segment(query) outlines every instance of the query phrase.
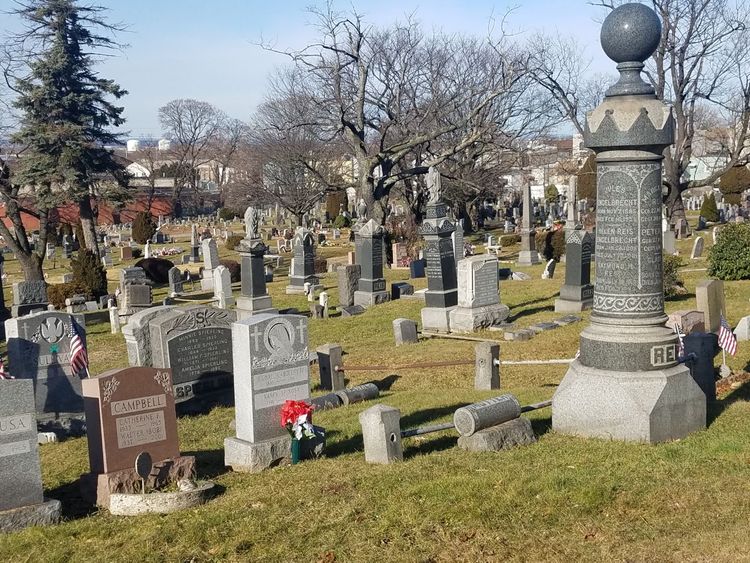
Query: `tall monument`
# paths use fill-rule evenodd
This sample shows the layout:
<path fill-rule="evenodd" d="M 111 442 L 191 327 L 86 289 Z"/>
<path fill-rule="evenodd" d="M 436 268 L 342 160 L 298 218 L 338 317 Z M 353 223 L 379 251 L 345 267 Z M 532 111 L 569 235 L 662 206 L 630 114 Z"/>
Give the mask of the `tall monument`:
<path fill-rule="evenodd" d="M 244 219 L 245 223 L 246 235 L 237 248 L 241 257 L 241 291 L 237 301 L 237 309 L 238 319 L 241 320 L 258 313 L 277 313 L 278 311 L 272 307 L 271 297 L 267 292 L 265 277 L 264 256 L 269 249 L 261 239 L 260 222 L 260 210 L 250 205 L 246 210 Z"/>
<path fill-rule="evenodd" d="M 602 24 L 601 43 L 606 54 L 619 65 L 620 80 L 609 88 L 601 105 L 588 114 L 585 129 L 585 145 L 596 153 L 598 190 L 597 207 L 597 276 L 590 324 L 581 333 L 579 358 L 573 362 L 553 397 L 552 424 L 556 431 L 570 434 L 652 443 L 681 438 L 706 426 L 706 399 L 685 365 L 677 363 L 677 336 L 665 325 L 662 262 L 661 219 L 661 185 L 663 150 L 672 144 L 674 124 L 670 108 L 656 98 L 653 88 L 642 80 L 643 62 L 654 52 L 661 38 L 661 24 L 655 12 L 644 4 L 628 3 L 613 10 Z"/>
<path fill-rule="evenodd" d="M 524 266 L 528 266 L 540 263 L 541 260 L 535 246 L 535 242 L 536 232 L 534 228 L 534 219 L 533 204 L 531 194 L 531 177 L 525 174 L 522 181 L 523 213 L 522 220 L 521 249 L 519 253 L 518 265 Z"/>

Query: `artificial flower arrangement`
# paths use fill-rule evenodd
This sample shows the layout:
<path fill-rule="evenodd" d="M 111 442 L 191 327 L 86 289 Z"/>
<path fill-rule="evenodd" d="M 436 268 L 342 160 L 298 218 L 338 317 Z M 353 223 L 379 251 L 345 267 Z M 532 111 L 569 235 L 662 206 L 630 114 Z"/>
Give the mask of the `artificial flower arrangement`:
<path fill-rule="evenodd" d="M 281 426 L 287 429 L 292 438 L 292 463 L 295 464 L 300 460 L 300 441 L 308 439 L 312 439 L 316 437 L 315 430 L 312 423 L 312 413 L 314 409 L 311 405 L 303 401 L 286 400 L 281 410 Z"/>

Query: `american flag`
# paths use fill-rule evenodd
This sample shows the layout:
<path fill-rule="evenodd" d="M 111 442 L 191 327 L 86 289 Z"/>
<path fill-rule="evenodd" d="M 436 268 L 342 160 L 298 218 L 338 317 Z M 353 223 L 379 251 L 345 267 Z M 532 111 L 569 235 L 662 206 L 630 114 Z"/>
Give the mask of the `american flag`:
<path fill-rule="evenodd" d="M 71 352 L 70 357 L 70 363 L 74 373 L 76 373 L 81 377 L 88 376 L 88 359 L 86 350 L 80 335 L 76 329 L 75 325 L 72 325 L 72 331 L 73 335 L 70 342 L 70 348 Z"/>
<path fill-rule="evenodd" d="M 737 346 L 737 342 L 730 326 L 722 314 L 720 316 L 720 326 L 718 334 L 718 344 L 723 350 L 733 356 L 736 354 Z"/>
<path fill-rule="evenodd" d="M 0 358 L 0 379 L 14 379 L 6 369 L 1 355 Z"/>

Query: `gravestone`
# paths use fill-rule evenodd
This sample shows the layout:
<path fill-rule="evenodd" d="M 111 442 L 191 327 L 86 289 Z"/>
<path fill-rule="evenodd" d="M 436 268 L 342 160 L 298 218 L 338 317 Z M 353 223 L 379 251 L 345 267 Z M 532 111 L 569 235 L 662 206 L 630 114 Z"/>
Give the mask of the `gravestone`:
<path fill-rule="evenodd" d="M 358 263 L 351 265 L 346 265 L 337 267 L 338 288 L 339 298 L 339 307 L 348 307 L 354 305 L 354 295 L 358 288 L 358 283 L 361 276 L 361 267 Z"/>
<path fill-rule="evenodd" d="M 342 356 L 343 352 L 340 344 L 325 344 L 316 348 L 320 378 L 320 389 L 336 391 L 345 389 L 345 383 L 344 372 L 337 368 L 342 366 Z"/>
<path fill-rule="evenodd" d="M 696 285 L 696 294 L 697 310 L 703 313 L 704 317 L 704 324 L 707 332 L 718 332 L 720 325 L 720 317 L 724 309 L 724 295 L 723 282 L 720 280 L 703 280 Z"/>
<path fill-rule="evenodd" d="M 178 295 L 183 292 L 183 287 L 182 274 L 179 268 L 175 267 L 170 268 L 168 272 L 169 288 L 170 295 Z"/>
<path fill-rule="evenodd" d="M 304 284 L 308 282 L 311 286 L 313 292 L 322 288 L 319 283 L 319 279 L 315 275 L 315 262 L 314 239 L 312 233 L 307 229 L 303 227 L 297 227 L 293 240 L 293 257 L 290 269 L 290 282 L 286 289 L 286 294 L 305 294 Z"/>
<path fill-rule="evenodd" d="M 458 220 L 455 224 L 455 229 L 451 236 L 456 267 L 458 267 L 458 262 L 464 258 L 464 237 L 463 220 Z"/>
<path fill-rule="evenodd" d="M 535 246 L 535 240 L 536 232 L 534 228 L 534 221 L 532 209 L 531 188 L 531 176 L 525 175 L 522 181 L 523 209 L 521 240 L 521 248 L 517 263 L 520 266 L 530 266 L 540 263 L 541 261 Z"/>
<path fill-rule="evenodd" d="M 195 461 L 193 457 L 182 458 L 179 451 L 174 392 L 169 370 L 144 367 L 131 367 L 111 370 L 98 376 L 86 379 L 82 382 L 85 404 L 90 472 L 81 476 L 81 490 L 84 497 L 99 506 L 108 507 L 111 493 L 140 493 L 140 477 L 134 470 L 136 458 L 143 452 L 147 453 L 156 464 L 145 484 L 153 488 L 184 478 L 193 477 Z"/>
<path fill-rule="evenodd" d="M 13 304 L 11 308 L 11 313 L 13 317 L 18 317 L 32 313 L 46 311 L 48 306 L 47 289 L 47 283 L 43 280 L 38 281 L 31 281 L 17 282 L 13 284 Z"/>
<path fill-rule="evenodd" d="M 702 236 L 699 236 L 695 239 L 691 254 L 691 259 L 697 259 L 701 257 L 703 252 L 704 246 L 704 240 Z"/>
<path fill-rule="evenodd" d="M 190 262 L 195 263 L 200 263 L 200 240 L 198 234 L 197 226 L 194 222 L 191 226 L 191 250 L 189 258 Z"/>
<path fill-rule="evenodd" d="M 220 265 L 217 244 L 215 238 L 210 238 L 202 240 L 203 260 L 204 266 L 201 281 L 201 289 L 205 291 L 213 290 L 214 286 L 213 270 Z"/>
<path fill-rule="evenodd" d="M 236 320 L 235 312 L 198 305 L 184 308 L 174 308 L 152 318 L 149 322 L 151 345 L 151 366 L 157 368 L 171 368 L 175 392 L 175 401 L 180 404 L 180 411 L 202 408 L 207 405 L 225 402 L 231 394 L 232 378 L 232 348 L 231 325 Z"/>
<path fill-rule="evenodd" d="M 417 323 L 410 319 L 398 318 L 393 320 L 393 326 L 395 345 L 400 346 L 406 344 L 418 343 Z"/>
<path fill-rule="evenodd" d="M 414 286 L 406 282 L 395 282 L 391 284 L 391 299 L 394 300 L 401 298 L 401 296 L 412 295 L 414 294 Z"/>
<path fill-rule="evenodd" d="M 408 254 L 408 248 L 406 243 L 392 243 L 393 269 L 404 269 L 409 268 L 409 264 L 410 260 Z"/>
<path fill-rule="evenodd" d="M 142 284 L 128 284 L 121 288 L 121 294 L 118 301 L 120 308 L 119 313 L 123 316 L 128 316 L 147 308 L 151 307 L 152 303 L 152 290 L 150 285 Z"/>
<path fill-rule="evenodd" d="M 133 259 L 133 255 L 132 248 L 129 246 L 122 246 L 124 247 L 120 247 L 120 260 L 123 261 L 129 260 Z"/>
<path fill-rule="evenodd" d="M 663 241 L 663 251 L 667 254 L 674 255 L 676 249 L 675 244 L 675 233 L 671 230 L 667 230 L 662 233 Z"/>
<path fill-rule="evenodd" d="M 661 228 L 662 186 L 662 160 L 664 150 L 674 142 L 674 123 L 670 108 L 654 96 L 654 89 L 639 76 L 645 62 L 660 43 L 661 24 L 655 12 L 644 4 L 626 3 L 612 10 L 602 24 L 601 42 L 606 54 L 617 63 L 621 79 L 607 91 L 603 102 L 587 115 L 584 136 L 586 147 L 595 151 L 597 162 L 597 235 L 596 244 L 597 276 L 590 324 L 581 332 L 579 357 L 573 361 L 552 399 L 552 428 L 561 433 L 629 441 L 653 443 L 682 438 L 706 426 L 706 399 L 685 365 L 677 363 L 677 336 L 665 325 Z"/>
<path fill-rule="evenodd" d="M 340 308 L 341 312 L 341 317 L 347 317 L 356 316 L 365 313 L 365 308 L 360 305 L 351 305 L 353 306 L 343 307 Z"/>
<path fill-rule="evenodd" d="M 386 290 L 386 284 L 383 274 L 383 238 L 385 234 L 384 229 L 371 219 L 356 231 L 356 256 L 361 269 L 361 276 L 358 282 L 358 288 L 354 295 L 354 304 L 366 307 L 382 303 L 387 301 L 391 298 Z"/>
<path fill-rule="evenodd" d="M 129 319 L 128 324 L 121 328 L 125 340 L 128 357 L 128 362 L 130 366 L 152 366 L 152 357 L 151 336 L 149 322 L 154 318 L 166 312 L 177 308 L 173 305 L 163 305 L 150 308 L 133 314 Z"/>
<path fill-rule="evenodd" d="M 696 332 L 705 333 L 705 322 L 703 313 L 696 310 L 678 310 L 669 314 L 667 322 L 667 326 L 673 329 L 678 326 L 682 334 L 687 335 Z"/>
<path fill-rule="evenodd" d="M 0 379 L 0 532 L 9 532 L 19 530 L 28 526 L 54 524 L 60 520 L 61 506 L 59 500 L 48 500 L 43 497 L 43 491 L 38 446 L 35 407 L 34 384 L 29 380 L 18 380 Z"/>
<path fill-rule="evenodd" d="M 493 255 L 484 254 L 465 258 L 459 262 L 458 277 L 458 304 L 450 313 L 450 332 L 470 332 L 498 324 L 505 320 L 509 315 L 509 307 L 500 303 L 498 288 L 498 259 Z"/>
<path fill-rule="evenodd" d="M 245 214 L 246 235 L 237 248 L 241 258 L 241 286 L 240 295 L 237 300 L 237 311 L 238 319 L 241 320 L 257 313 L 277 313 L 276 309 L 272 308 L 271 298 L 267 291 L 266 283 L 273 280 L 273 269 L 270 273 L 270 280 L 264 264 L 264 257 L 268 250 L 268 246 L 261 240 L 259 231 L 260 213 L 256 208 L 248 207 Z"/>
<path fill-rule="evenodd" d="M 427 206 L 426 217 L 422 224 L 421 231 L 425 241 L 424 255 L 426 260 L 426 272 L 428 280 L 428 287 L 425 297 L 426 306 L 421 311 L 421 316 L 423 331 L 446 333 L 450 331 L 450 312 L 457 304 L 457 272 L 451 236 L 454 230 L 454 225 L 447 216 L 447 206 L 442 200 L 442 189 L 440 175 L 437 169 L 431 167 L 427 175 L 427 183 L 430 195 Z"/>
<path fill-rule="evenodd" d="M 409 266 L 410 270 L 410 279 L 425 278 L 425 260 L 421 259 L 411 261 Z"/>
<path fill-rule="evenodd" d="M 233 324 L 232 329 L 235 380 L 234 387 L 236 427 L 236 436 L 225 439 L 225 464 L 240 472 L 257 472 L 272 466 L 289 461 L 291 439 L 287 430 L 280 425 L 280 412 L 285 400 L 310 401 L 310 388 L 307 318 L 295 315 L 258 314 Z"/>
<path fill-rule="evenodd" d="M 231 278 L 230 271 L 224 266 L 221 265 L 214 269 L 214 297 L 218 302 L 218 307 L 221 309 L 227 309 L 234 305 L 234 299 L 232 295 Z"/>
<path fill-rule="evenodd" d="M 566 231 L 566 260 L 565 283 L 560 290 L 560 297 L 555 300 L 555 312 L 578 312 L 591 308 L 593 302 L 594 288 L 590 281 L 592 246 L 592 239 L 590 234 L 580 229 Z"/>
<path fill-rule="evenodd" d="M 547 263 L 544 270 L 542 274 L 542 279 L 553 279 L 557 261 L 554 259 L 550 259 Z"/>
<path fill-rule="evenodd" d="M 738 341 L 750 341 L 750 316 L 746 316 L 741 318 L 733 333 Z"/>
<path fill-rule="evenodd" d="M 86 342 L 85 323 L 83 315 L 72 315 L 62 312 L 40 312 L 5 321 L 8 349 L 8 359 L 11 375 L 18 379 L 33 379 L 38 423 L 40 427 L 77 433 L 82 430 L 83 408 L 80 377 L 74 373 L 70 365 L 71 340 L 75 332 L 79 334 L 85 347 Z"/>

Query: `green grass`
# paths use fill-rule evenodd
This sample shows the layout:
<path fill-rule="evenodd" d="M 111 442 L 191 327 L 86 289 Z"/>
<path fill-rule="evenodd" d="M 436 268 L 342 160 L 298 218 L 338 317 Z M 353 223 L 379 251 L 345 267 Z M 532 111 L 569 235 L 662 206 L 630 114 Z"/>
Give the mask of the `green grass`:
<path fill-rule="evenodd" d="M 549 409 L 530 415 L 539 440 L 535 445 L 501 453 L 468 453 L 455 448 L 455 432 L 442 432 L 404 440 L 405 462 L 389 466 L 369 466 L 364 460 L 358 414 L 373 402 L 315 414 L 315 422 L 328 430 L 327 458 L 253 475 L 234 473 L 223 468 L 223 438 L 229 435 L 233 409 L 217 408 L 208 414 L 179 420 L 181 451 L 197 457 L 199 476 L 215 480 L 223 492 L 203 507 L 167 516 L 115 517 L 81 504 L 77 478 L 88 469 L 85 437 L 41 447 L 45 495 L 63 500 L 66 520 L 58 527 L 32 529 L 0 537 L 0 561 L 507 561 L 579 560 L 676 561 L 733 561 L 750 559 L 747 523 L 750 516 L 750 387 L 746 384 L 722 398 L 712 410 L 710 427 L 677 442 L 653 446 L 568 437 L 551 432 Z M 378 306 L 357 317 L 310 321 L 310 349 L 326 342 L 340 342 L 346 353 L 344 364 L 389 366 L 473 357 L 473 342 L 432 338 L 411 346 L 394 347 L 391 323 L 396 316 L 419 320 L 420 301 L 398 301 Z M 456 407 L 496 394 L 473 391 L 473 366 L 347 373 L 352 384 L 399 375 L 378 401 L 401 408 L 403 427 L 448 421 Z M 560 263 L 554 280 L 540 280 L 542 266 L 522 269 L 534 275 L 530 282 L 501 282 L 501 295 L 518 327 L 558 317 L 552 308 L 565 273 Z M 527 342 L 501 342 L 501 357 L 509 360 L 572 357 L 578 346 L 578 336 L 588 316 L 582 322 L 548 332 Z M 526 403 L 550 398 L 565 372 L 565 365 L 502 367 L 502 387 Z M 122 335 L 111 335 L 107 324 L 88 329 L 93 373 L 127 364 Z M 729 323 L 748 313 L 750 282 L 725 283 Z M 286 277 L 269 284 L 275 307 L 307 309 L 305 296 L 284 296 Z M 667 302 L 668 311 L 695 307 L 694 289 L 706 272 L 684 272 L 688 295 Z M 734 370 L 746 369 L 750 345 L 741 342 L 738 353 L 729 363 Z M 337 300 L 334 275 L 323 277 L 334 304 Z M 409 272 L 387 271 L 388 280 L 405 279 Z M 692 240 L 677 242 L 682 255 L 689 255 Z M 687 260 L 689 269 L 705 267 L 705 259 Z M 325 250 L 330 256 L 347 252 L 348 246 Z M 501 338 L 501 333 L 483 332 L 486 338 Z M 515 249 L 510 248 L 502 256 L 510 260 Z"/>

